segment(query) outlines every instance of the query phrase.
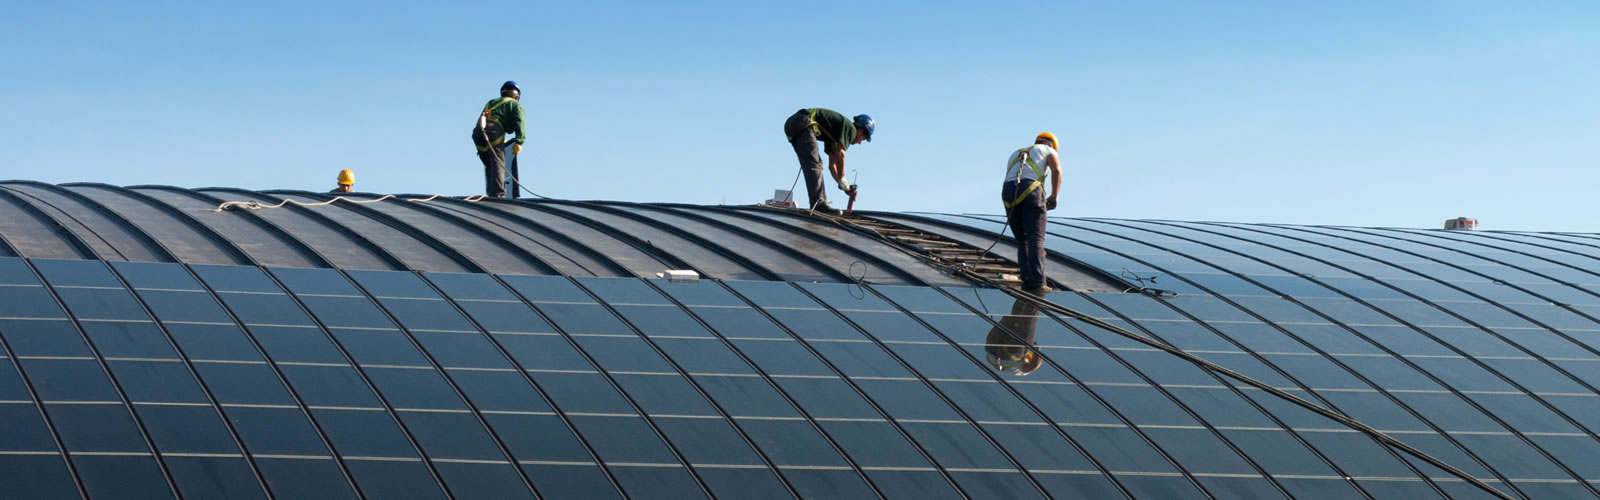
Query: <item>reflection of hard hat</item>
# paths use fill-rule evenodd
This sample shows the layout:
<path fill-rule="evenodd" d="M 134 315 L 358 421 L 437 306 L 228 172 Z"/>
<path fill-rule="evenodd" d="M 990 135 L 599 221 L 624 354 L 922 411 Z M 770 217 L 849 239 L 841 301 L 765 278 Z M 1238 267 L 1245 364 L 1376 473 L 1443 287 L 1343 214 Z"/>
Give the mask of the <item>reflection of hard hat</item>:
<path fill-rule="evenodd" d="M 990 365 L 998 371 L 1020 376 L 1026 376 L 1037 370 L 1042 364 L 1042 358 L 1031 350 L 1025 350 L 1019 355 L 1002 357 L 993 352 L 988 353 L 987 359 Z"/>
<path fill-rule="evenodd" d="M 345 169 L 340 171 L 337 177 L 337 183 L 341 185 L 352 185 L 355 181 L 355 177 L 352 170 L 348 169 Z"/>
<path fill-rule="evenodd" d="M 1036 138 L 1036 143 L 1038 139 L 1048 139 L 1050 142 L 1050 146 L 1054 149 L 1060 149 L 1055 135 L 1049 132 L 1041 132 Z"/>

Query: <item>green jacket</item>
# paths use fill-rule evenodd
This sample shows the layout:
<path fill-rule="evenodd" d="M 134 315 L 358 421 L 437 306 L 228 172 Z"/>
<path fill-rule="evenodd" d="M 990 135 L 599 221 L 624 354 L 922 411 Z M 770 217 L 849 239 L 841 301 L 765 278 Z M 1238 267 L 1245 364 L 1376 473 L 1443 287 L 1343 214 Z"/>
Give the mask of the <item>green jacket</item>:
<path fill-rule="evenodd" d="M 518 100 L 505 97 L 501 97 L 489 101 L 483 109 L 493 111 L 488 119 L 490 122 L 499 123 L 506 133 L 514 133 L 516 137 L 514 141 L 517 144 L 524 144 L 527 136 L 526 129 L 525 109 Z"/>
<path fill-rule="evenodd" d="M 856 138 L 857 130 L 851 118 L 832 110 L 824 108 L 813 108 L 813 118 L 819 138 L 832 149 L 835 145 L 841 150 L 847 150 Z"/>

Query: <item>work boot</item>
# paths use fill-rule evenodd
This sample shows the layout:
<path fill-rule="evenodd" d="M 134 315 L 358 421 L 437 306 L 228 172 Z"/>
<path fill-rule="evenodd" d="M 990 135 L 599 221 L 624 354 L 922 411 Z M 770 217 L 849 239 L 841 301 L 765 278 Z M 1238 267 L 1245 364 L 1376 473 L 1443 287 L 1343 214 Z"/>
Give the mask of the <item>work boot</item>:
<path fill-rule="evenodd" d="M 843 216 L 843 211 L 834 208 L 825 200 L 815 205 L 812 209 L 816 213 L 833 216 Z"/>
<path fill-rule="evenodd" d="M 1042 296 L 1048 293 L 1056 290 L 1046 285 L 1029 286 L 1024 286 L 1023 292 L 1038 296 Z"/>

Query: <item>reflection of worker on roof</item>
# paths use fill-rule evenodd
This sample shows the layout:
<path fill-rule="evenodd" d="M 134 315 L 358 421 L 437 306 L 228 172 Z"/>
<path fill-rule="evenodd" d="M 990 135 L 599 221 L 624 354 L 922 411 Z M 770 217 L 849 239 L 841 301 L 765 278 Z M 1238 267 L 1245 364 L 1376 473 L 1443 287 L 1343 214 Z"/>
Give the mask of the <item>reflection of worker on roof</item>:
<path fill-rule="evenodd" d="M 330 193 L 349 193 L 354 191 L 353 186 L 355 181 L 355 177 L 352 170 L 348 169 L 344 169 L 339 172 L 336 179 L 337 187 L 330 191 Z"/>
<path fill-rule="evenodd" d="M 1018 243 L 1018 263 L 1021 269 L 1021 279 L 1025 291 L 1037 294 L 1051 291 L 1046 285 L 1043 267 L 1045 257 L 1044 240 L 1046 229 L 1046 211 L 1056 208 L 1060 186 L 1061 168 L 1056 148 L 1058 144 L 1053 134 L 1046 132 L 1037 135 L 1034 145 L 1014 151 L 1008 160 L 1005 180 L 1002 186 L 1002 197 L 1008 216 L 1008 222 Z M 1052 181 L 1048 199 L 1044 194 L 1042 188 L 1046 176 Z"/>
<path fill-rule="evenodd" d="M 839 189 L 852 196 L 856 188 L 845 179 L 845 151 L 850 146 L 866 141 L 870 141 L 875 130 L 875 122 L 867 115 L 857 115 L 851 119 L 835 111 L 822 108 L 807 108 L 798 111 L 786 120 L 784 130 L 799 160 L 801 169 L 804 174 L 809 197 L 809 207 L 813 210 L 831 215 L 838 215 L 842 212 L 832 207 L 827 201 L 822 175 L 822 165 L 817 142 L 822 141 L 828 160 L 828 168 Z"/>
<path fill-rule="evenodd" d="M 1000 372 L 1023 376 L 1030 374 L 1041 366 L 1043 359 L 1034 347 L 1039 310 L 1034 303 L 1020 299 L 1015 299 L 1010 314 L 1001 318 L 997 327 L 992 328 L 986 337 L 985 348 L 989 364 Z"/>
<path fill-rule="evenodd" d="M 507 81 L 501 86 L 499 98 L 491 100 L 485 105 L 473 130 L 472 136 L 479 157 L 485 168 L 487 197 L 506 197 L 505 169 L 506 162 L 504 148 L 506 133 L 515 133 L 512 155 L 519 154 L 526 139 L 526 128 L 525 111 L 520 102 L 520 89 L 514 81 Z"/>

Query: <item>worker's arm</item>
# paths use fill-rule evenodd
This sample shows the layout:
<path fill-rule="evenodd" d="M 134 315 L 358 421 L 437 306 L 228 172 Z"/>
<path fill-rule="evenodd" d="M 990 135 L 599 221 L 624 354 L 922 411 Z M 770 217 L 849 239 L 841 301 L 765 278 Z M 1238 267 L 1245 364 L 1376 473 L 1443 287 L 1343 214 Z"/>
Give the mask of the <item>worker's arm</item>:
<path fill-rule="evenodd" d="M 512 112 L 515 114 L 515 120 L 517 124 L 515 130 L 511 131 L 515 133 L 515 144 L 519 146 L 525 143 L 527 132 L 525 108 L 519 101 L 513 101 L 513 108 Z"/>
<path fill-rule="evenodd" d="M 1050 170 L 1049 175 L 1051 178 L 1051 188 L 1049 196 L 1047 200 L 1047 209 L 1052 209 L 1056 207 L 1061 183 L 1062 171 L 1057 153 L 1047 156 L 1046 162 L 1047 168 Z"/>
<path fill-rule="evenodd" d="M 828 144 L 828 166 L 831 174 L 836 181 L 840 189 L 847 192 L 853 191 L 855 187 L 850 185 L 845 179 L 845 152 L 844 148 L 832 144 Z"/>

